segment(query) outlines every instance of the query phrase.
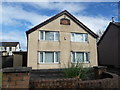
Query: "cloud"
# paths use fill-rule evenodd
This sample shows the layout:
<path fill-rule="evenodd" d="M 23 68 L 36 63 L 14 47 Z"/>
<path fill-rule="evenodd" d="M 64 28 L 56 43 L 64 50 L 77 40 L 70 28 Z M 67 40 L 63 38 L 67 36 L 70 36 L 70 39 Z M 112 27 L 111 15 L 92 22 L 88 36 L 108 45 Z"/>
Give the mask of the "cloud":
<path fill-rule="evenodd" d="M 45 9 L 50 10 L 57 10 L 55 11 L 59 12 L 66 9 L 67 10 L 72 14 L 74 14 L 74 16 L 75 16 L 83 23 L 89 28 L 93 31 L 96 32 L 99 30 L 105 30 L 106 27 L 110 21 L 109 19 L 104 17 L 105 16 L 83 16 L 82 13 L 87 7 L 88 9 L 88 7 L 81 4 L 73 3 L 62 3 L 64 2 L 56 3 L 49 3 L 51 2 L 43 3 L 37 3 L 34 2 L 30 3 L 25 3 L 28 4 L 36 8 L 36 9 L 40 9 L 38 8 L 45 10 Z M 23 8 L 22 4 L 21 6 L 19 5 L 13 5 L 15 6 L 9 5 L 5 5 L 5 3 L 2 7 L 2 11 L 1 9 L 0 12 L 3 18 L 2 17 L 2 21 L 0 21 L 0 24 L 5 24 L 9 29 L 9 25 L 12 29 L 12 26 L 17 26 L 22 25 L 27 26 L 26 28 L 28 29 L 29 27 L 29 29 L 34 26 L 49 18 L 50 16 L 39 14 L 36 12 L 31 11 L 33 10 L 29 11 L 27 11 Z M 16 30 L 12 30 L 6 33 L 4 30 L 1 32 L 0 33 L 0 40 L 5 41 L 19 41 L 21 45 L 22 49 L 22 50 L 26 50 L 27 45 L 26 40 L 26 36 L 24 30 L 19 29 L 22 31 Z M 28 22 L 32 24 L 30 25 L 29 25 L 26 23 L 23 22 Z M 81 15 L 79 14 L 77 13 L 81 13 Z"/>
<path fill-rule="evenodd" d="M 1 0 L 4 2 L 119 2 L 119 0 L 73 0 L 75 1 L 71 0 Z"/>
<path fill-rule="evenodd" d="M 110 21 L 109 19 L 102 16 L 93 16 L 95 17 L 91 16 L 76 16 L 79 20 L 80 21 L 84 24 L 94 32 L 96 33 L 100 30 L 103 30 L 104 31 L 108 25 Z"/>
<path fill-rule="evenodd" d="M 40 3 L 36 2 L 31 2 L 33 3 L 27 3 L 30 4 L 35 7 L 39 9 L 40 8 L 52 10 L 63 11 L 63 10 L 67 10 L 72 13 L 77 13 L 82 11 L 86 9 L 86 6 L 79 3 L 80 4 L 76 3 L 71 2 L 73 3 L 68 2 L 70 3 L 66 2 L 62 3 L 64 2 L 55 2 L 57 3 L 49 2 L 38 2 Z"/>
<path fill-rule="evenodd" d="M 8 32 L 0 32 L 0 37 L 1 35 L 0 40 L 0 41 L 4 41 L 13 42 L 20 42 L 20 43 L 22 50 L 26 50 L 27 49 L 26 46 L 27 44 L 26 37 L 25 33 L 21 32 L 22 31 L 15 30 L 15 32 L 12 31 Z"/>
<path fill-rule="evenodd" d="M 3 5 L 2 7 L 2 11 L 0 11 L 2 14 L 2 18 L 3 18 L 1 23 L 0 21 L 0 23 L 8 25 L 17 25 L 18 24 L 19 26 L 20 23 L 23 24 L 19 21 L 23 20 L 27 22 L 29 22 L 33 25 L 40 23 L 39 22 L 44 20 L 48 18 L 49 17 L 45 15 L 41 15 L 33 12 L 29 12 L 25 10 L 21 7 L 17 6 L 8 6 L 10 5 L 6 6 L 8 5 Z"/>

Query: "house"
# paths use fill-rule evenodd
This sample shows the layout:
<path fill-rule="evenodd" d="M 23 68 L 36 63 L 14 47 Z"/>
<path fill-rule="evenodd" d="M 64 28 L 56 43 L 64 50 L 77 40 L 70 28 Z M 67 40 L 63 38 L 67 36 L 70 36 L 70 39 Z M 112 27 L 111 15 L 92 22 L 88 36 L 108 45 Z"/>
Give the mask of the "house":
<path fill-rule="evenodd" d="M 47 69 L 64 68 L 70 63 L 75 63 L 79 62 L 83 64 L 84 67 L 96 66 L 98 65 L 97 58 L 97 51 L 96 38 L 99 37 L 81 22 L 67 11 L 66 10 L 54 16 L 40 24 L 32 28 L 26 32 L 27 36 L 27 41 L 28 55 L 27 65 L 28 67 L 32 67 L 34 69 Z"/>
<path fill-rule="evenodd" d="M 2 66 L 0 67 L 4 68 L 9 67 L 13 67 L 13 56 L 14 58 L 13 52 L 20 51 L 20 43 L 18 42 L 0 42 L 0 51 L 1 57 L 0 62 L 2 62 Z"/>
<path fill-rule="evenodd" d="M 110 23 L 107 28 L 103 35 L 102 36 L 98 43 L 98 51 L 99 61 L 99 65 L 104 65 L 116 67 L 120 67 L 120 54 L 119 56 L 120 52 L 120 22 L 110 22 Z"/>
<path fill-rule="evenodd" d="M 19 42 L 0 42 L 0 52 L 2 52 L 2 56 L 9 56 L 14 54 L 11 52 L 16 51 L 20 51 L 20 46 Z"/>

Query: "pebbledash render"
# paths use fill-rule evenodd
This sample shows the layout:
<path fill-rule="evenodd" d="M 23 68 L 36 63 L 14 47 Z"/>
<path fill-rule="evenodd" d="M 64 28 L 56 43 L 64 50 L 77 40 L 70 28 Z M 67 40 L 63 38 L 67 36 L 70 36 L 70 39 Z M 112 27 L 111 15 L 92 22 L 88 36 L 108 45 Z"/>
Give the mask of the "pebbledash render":
<path fill-rule="evenodd" d="M 32 67 L 34 69 L 50 69 L 65 68 L 69 64 L 74 63 L 78 63 L 76 62 L 82 63 L 84 67 L 98 66 L 97 53 L 96 39 L 98 36 L 94 33 L 82 23 L 67 11 L 66 10 L 54 16 L 40 24 L 32 28 L 26 32 L 27 36 L 28 54 L 27 66 L 30 67 Z"/>

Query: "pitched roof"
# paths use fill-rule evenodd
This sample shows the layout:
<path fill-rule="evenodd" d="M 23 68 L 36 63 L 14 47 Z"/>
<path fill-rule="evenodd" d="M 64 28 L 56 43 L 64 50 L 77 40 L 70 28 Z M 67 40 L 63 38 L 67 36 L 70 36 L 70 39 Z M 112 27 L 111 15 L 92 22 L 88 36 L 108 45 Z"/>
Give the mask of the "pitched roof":
<path fill-rule="evenodd" d="M 116 25 L 119 29 L 120 25 L 120 22 L 116 22 L 112 24 Z"/>
<path fill-rule="evenodd" d="M 0 46 L 9 47 L 16 47 L 18 43 L 19 45 L 19 42 L 0 42 Z"/>
<path fill-rule="evenodd" d="M 81 22 L 71 14 L 66 10 L 65 10 L 56 15 L 52 17 L 38 25 L 34 27 L 27 31 L 26 32 L 27 35 L 41 27 L 45 25 L 59 17 L 63 15 L 66 15 L 70 18 L 81 27 L 84 29 L 90 34 L 94 37 L 97 38 L 99 36 L 97 35 L 93 32 Z"/>
<path fill-rule="evenodd" d="M 98 46 L 108 31 L 111 25 L 113 25 L 120 29 L 120 22 L 110 22 L 110 23 L 107 28 L 98 42 L 97 44 Z"/>

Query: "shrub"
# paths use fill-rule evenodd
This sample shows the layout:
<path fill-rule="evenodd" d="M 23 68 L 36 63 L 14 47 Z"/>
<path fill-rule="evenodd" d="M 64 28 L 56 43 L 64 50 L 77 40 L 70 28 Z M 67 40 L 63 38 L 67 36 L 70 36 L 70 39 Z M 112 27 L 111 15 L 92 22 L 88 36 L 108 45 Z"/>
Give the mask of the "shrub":
<path fill-rule="evenodd" d="M 64 73 L 65 78 L 72 78 L 76 77 L 82 79 L 83 80 L 87 80 L 95 78 L 94 77 L 94 73 L 92 68 L 83 68 L 82 64 L 78 63 L 76 64 L 74 64 L 68 65 L 68 68 L 65 68 Z"/>

